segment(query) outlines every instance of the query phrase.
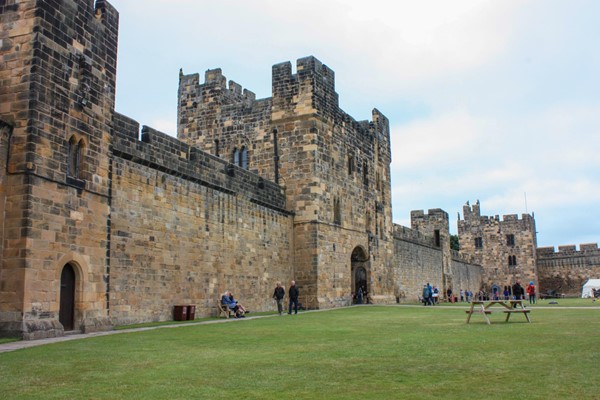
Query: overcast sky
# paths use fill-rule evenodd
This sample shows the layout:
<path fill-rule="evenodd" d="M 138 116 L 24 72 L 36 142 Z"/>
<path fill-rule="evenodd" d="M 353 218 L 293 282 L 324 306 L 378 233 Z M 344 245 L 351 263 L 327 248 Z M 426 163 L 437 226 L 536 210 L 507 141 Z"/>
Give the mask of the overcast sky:
<path fill-rule="evenodd" d="M 456 233 L 457 214 L 465 203 L 480 200 L 483 215 L 535 213 L 539 247 L 599 242 L 600 236 L 600 0 L 441 0 L 437 1 L 391 0 L 354 1 L 310 0 L 297 1 L 267 0 L 204 1 L 200 0 L 111 0 L 120 13 L 120 29 L 117 86 L 117 111 L 169 134 L 176 136 L 176 110 L 179 68 L 188 74 L 221 67 L 224 75 L 263 98 L 271 96 L 271 65 L 313 55 L 334 70 L 341 108 L 357 120 L 371 119 L 371 110 L 376 107 L 390 119 L 392 147 L 392 189 L 394 221 L 410 227 L 410 210 L 440 208 L 449 212 L 451 232 Z"/>

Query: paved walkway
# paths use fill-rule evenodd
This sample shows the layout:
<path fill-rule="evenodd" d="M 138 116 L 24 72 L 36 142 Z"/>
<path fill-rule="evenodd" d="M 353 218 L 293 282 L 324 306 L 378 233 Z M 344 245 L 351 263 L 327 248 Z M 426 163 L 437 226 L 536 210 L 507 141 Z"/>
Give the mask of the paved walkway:
<path fill-rule="evenodd" d="M 225 319 L 218 319 L 195 322 L 156 326 L 150 327 L 137 328 L 88 333 L 84 334 L 69 334 L 60 337 L 32 340 L 23 340 L 0 344 L 0 353 L 8 352 L 38 346 L 55 343 L 88 338 L 126 333 L 147 331 L 159 329 L 167 329 L 220 323 L 235 322 L 251 319 L 255 319 L 278 316 L 278 314 L 270 314 L 268 315 L 247 316 L 245 319 L 237 319 L 233 318 Z M 308 312 L 303 310 L 303 313 Z"/>

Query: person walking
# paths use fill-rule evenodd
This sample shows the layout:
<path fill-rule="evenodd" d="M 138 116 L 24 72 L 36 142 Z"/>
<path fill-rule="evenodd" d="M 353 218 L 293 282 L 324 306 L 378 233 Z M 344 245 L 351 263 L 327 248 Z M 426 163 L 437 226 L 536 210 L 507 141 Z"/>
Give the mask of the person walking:
<path fill-rule="evenodd" d="M 297 314 L 298 312 L 298 306 L 299 290 L 294 280 L 291 280 L 291 285 L 288 291 L 289 301 L 289 305 L 288 314 L 292 315 L 292 304 L 294 307 L 294 313 Z"/>
<path fill-rule="evenodd" d="M 524 290 L 522 286 L 521 287 L 520 282 L 518 279 L 512 287 L 512 293 L 514 297 L 515 300 L 523 300 L 524 294 Z"/>
<path fill-rule="evenodd" d="M 430 288 L 428 285 L 429 284 L 425 284 L 423 288 L 422 294 L 423 304 L 424 306 L 433 305 L 432 302 L 432 296 Z"/>
<path fill-rule="evenodd" d="M 285 294 L 285 289 L 282 287 L 281 282 L 276 282 L 276 287 L 273 294 L 273 298 L 276 302 L 277 304 L 278 314 L 282 316 L 283 310 L 283 301 Z"/>
<path fill-rule="evenodd" d="M 534 282 L 532 281 L 531 280 L 528 286 L 527 285 L 526 291 L 529 297 L 529 303 L 531 304 L 535 304 L 536 302 L 536 296 Z"/>

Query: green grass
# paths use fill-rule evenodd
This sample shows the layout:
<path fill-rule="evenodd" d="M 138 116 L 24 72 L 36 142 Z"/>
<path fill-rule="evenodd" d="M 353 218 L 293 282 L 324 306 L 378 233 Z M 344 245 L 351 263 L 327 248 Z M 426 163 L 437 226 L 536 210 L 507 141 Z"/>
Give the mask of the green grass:
<path fill-rule="evenodd" d="M 21 339 L 15 338 L 0 338 L 0 344 L 8 343 L 11 342 L 18 341 Z"/>
<path fill-rule="evenodd" d="M 307 399 L 471 399 L 479 398 L 574 399 L 598 398 L 600 391 L 598 380 L 600 309 L 541 309 L 531 311 L 532 325 L 519 315 L 514 315 L 509 323 L 503 323 L 503 313 L 491 314 L 493 325 L 486 325 L 481 316 L 473 315 L 471 324 L 465 324 L 466 315 L 463 309 L 443 307 L 374 307 L 349 308 L 291 316 L 241 320 L 218 324 L 199 325 L 106 336 L 60 343 L 0 354 L 0 394 L 11 399 Z"/>

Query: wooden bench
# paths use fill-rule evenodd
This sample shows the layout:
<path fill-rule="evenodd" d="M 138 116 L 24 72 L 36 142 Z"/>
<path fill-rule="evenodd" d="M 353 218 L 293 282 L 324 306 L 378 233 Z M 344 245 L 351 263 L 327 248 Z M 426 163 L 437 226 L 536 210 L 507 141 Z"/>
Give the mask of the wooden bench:
<path fill-rule="evenodd" d="M 523 309 L 514 309 L 510 310 L 505 310 L 502 312 L 507 313 L 507 315 L 505 321 L 507 323 L 512 313 L 520 313 L 524 315 L 529 323 L 531 323 L 531 321 L 528 315 L 528 312 L 529 314 L 531 310 Z"/>
<path fill-rule="evenodd" d="M 218 314 L 217 316 L 219 317 L 224 316 L 225 318 L 229 318 L 230 316 L 234 316 L 235 318 L 235 312 L 232 310 L 226 305 L 221 303 L 220 299 L 218 299 L 216 303 L 217 305 Z"/>
<path fill-rule="evenodd" d="M 483 302 L 473 301 L 471 305 L 470 309 L 465 311 L 468 315 L 468 317 L 466 322 L 469 323 L 472 315 L 475 314 L 481 314 L 483 315 L 485 320 L 488 325 L 491 324 L 490 319 L 489 321 L 488 315 L 492 313 L 492 311 L 484 308 Z"/>

